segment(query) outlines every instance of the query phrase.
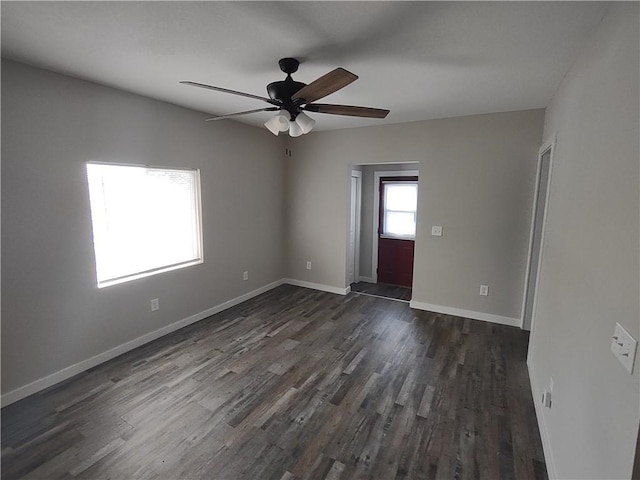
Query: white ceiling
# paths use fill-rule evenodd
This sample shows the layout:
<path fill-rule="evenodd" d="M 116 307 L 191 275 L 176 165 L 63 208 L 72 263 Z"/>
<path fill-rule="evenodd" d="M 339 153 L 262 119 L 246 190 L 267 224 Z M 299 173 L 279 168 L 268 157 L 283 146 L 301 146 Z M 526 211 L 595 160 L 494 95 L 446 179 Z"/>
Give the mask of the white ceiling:
<path fill-rule="evenodd" d="M 276 61 L 290 55 L 303 61 L 294 79 L 307 83 L 340 65 L 358 75 L 359 80 L 321 102 L 389 108 L 392 112 L 383 120 L 311 114 L 318 121 L 316 130 L 394 123 L 464 115 L 545 107 L 588 35 L 604 14 L 606 2 L 152 2 L 2 2 L 2 56 L 12 59 L 216 115 L 266 107 L 261 101 L 180 85 L 179 80 L 189 80 L 266 96 L 266 84 L 283 78 Z M 273 114 L 261 113 L 238 118 L 245 123 L 259 126 Z"/>

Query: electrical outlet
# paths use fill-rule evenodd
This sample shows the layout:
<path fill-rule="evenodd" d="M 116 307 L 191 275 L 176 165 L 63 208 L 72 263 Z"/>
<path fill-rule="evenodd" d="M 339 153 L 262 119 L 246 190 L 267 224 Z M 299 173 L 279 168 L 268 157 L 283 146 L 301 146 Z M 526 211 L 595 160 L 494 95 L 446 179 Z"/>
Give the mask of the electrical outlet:
<path fill-rule="evenodd" d="M 434 236 L 442 236 L 442 226 L 432 226 L 431 235 Z"/>
<path fill-rule="evenodd" d="M 307 261 L 306 264 L 306 268 L 307 270 L 311 270 L 311 261 Z"/>
<path fill-rule="evenodd" d="M 151 303 L 151 311 L 155 311 L 159 310 L 159 300 L 157 297 L 156 299 L 152 299 L 150 303 Z"/>
<path fill-rule="evenodd" d="M 248 271 L 244 271 L 243 274 L 243 279 L 244 281 L 248 280 L 249 276 L 249 272 Z"/>
<path fill-rule="evenodd" d="M 542 398 L 542 402 L 543 406 L 550 409 L 552 405 L 552 395 L 550 391 L 546 390 L 544 390 Z"/>
<path fill-rule="evenodd" d="M 488 293 L 489 289 L 488 285 L 480 285 L 480 293 L 478 293 L 482 296 L 488 296 Z"/>
<path fill-rule="evenodd" d="M 618 323 L 616 323 L 614 333 L 612 337 L 611 350 L 620 362 L 631 375 L 632 375 L 637 345 L 637 341 Z"/>

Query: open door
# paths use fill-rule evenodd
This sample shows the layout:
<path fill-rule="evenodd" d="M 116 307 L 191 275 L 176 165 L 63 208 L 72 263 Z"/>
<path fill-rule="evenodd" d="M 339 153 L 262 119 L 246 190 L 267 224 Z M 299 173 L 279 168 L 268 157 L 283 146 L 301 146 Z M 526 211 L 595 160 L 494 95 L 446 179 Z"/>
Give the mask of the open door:
<path fill-rule="evenodd" d="M 529 256 L 526 275 L 524 295 L 522 310 L 522 329 L 531 330 L 535 312 L 535 303 L 538 284 L 539 271 L 542 255 L 542 246 L 547 209 L 547 205 L 553 155 L 554 140 L 543 146 L 539 152 L 539 158 L 530 237 Z"/>
<path fill-rule="evenodd" d="M 414 256 L 414 248 L 416 229 L 418 176 L 381 177 L 379 184 L 379 195 L 378 260 L 377 282 L 408 287 L 412 287 Z"/>

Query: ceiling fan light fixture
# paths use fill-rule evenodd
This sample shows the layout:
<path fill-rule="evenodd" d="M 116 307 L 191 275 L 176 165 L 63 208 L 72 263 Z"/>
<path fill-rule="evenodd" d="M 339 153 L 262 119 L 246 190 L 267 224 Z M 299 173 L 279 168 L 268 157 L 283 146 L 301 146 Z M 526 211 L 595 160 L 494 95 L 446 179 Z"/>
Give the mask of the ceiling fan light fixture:
<path fill-rule="evenodd" d="M 307 115 L 303 112 L 300 112 L 297 116 L 295 121 L 301 128 L 304 134 L 308 133 L 312 130 L 315 125 L 316 121 L 312 118 Z"/>
<path fill-rule="evenodd" d="M 296 137 L 300 136 L 304 133 L 302 128 L 298 122 L 297 121 L 290 122 L 289 133 L 290 137 Z"/>
<path fill-rule="evenodd" d="M 270 119 L 264 124 L 266 128 L 270 131 L 275 135 L 279 135 L 279 132 L 283 132 L 288 130 L 290 126 L 289 114 L 285 111 L 282 111 Z"/>

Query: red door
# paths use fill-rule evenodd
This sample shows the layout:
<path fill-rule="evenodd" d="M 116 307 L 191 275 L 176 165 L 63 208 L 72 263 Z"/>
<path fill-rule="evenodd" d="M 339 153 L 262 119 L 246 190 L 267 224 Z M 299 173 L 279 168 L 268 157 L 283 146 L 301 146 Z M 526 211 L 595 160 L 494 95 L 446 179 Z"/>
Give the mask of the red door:
<path fill-rule="evenodd" d="M 418 177 L 381 177 L 379 186 L 380 192 L 378 242 L 378 282 L 381 283 L 411 287 L 413 278 L 415 224 L 417 205 L 417 185 Z"/>

